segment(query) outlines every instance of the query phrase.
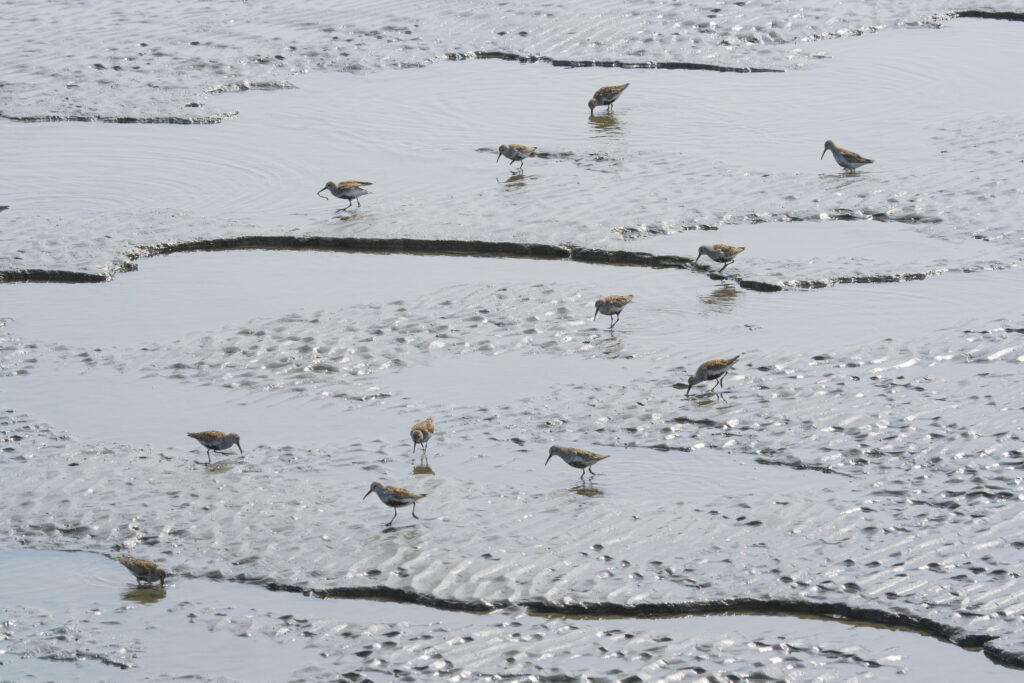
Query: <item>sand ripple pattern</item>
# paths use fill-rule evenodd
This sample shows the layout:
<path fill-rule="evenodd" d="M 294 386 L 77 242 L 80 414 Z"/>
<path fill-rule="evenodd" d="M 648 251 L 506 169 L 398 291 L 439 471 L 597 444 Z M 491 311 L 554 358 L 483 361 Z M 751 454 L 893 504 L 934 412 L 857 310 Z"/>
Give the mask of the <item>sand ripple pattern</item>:
<path fill-rule="evenodd" d="M 348 4 L 341 17 L 308 0 L 280 6 L 237 4 L 226 8 L 198 2 L 174 3 L 144 2 L 129 9 L 113 3 L 86 6 L 71 2 L 28 4 L 6 0 L 0 10 L 9 19 L 0 30 L 0 81 L 0 114 L 14 119 L 45 120 L 49 118 L 187 122 L 213 122 L 229 114 L 208 99 L 211 92 L 288 87 L 293 75 L 315 69 L 364 70 L 427 64 L 450 55 L 470 55 L 480 52 L 551 56 L 579 61 L 680 62 L 745 67 L 788 68 L 820 53 L 819 39 L 852 36 L 889 27 L 930 25 L 955 7 L 936 0 L 913 4 L 890 2 L 845 8 L 841 19 L 827 3 L 793 12 L 784 5 L 721 4 L 709 7 L 648 2 L 630 5 L 564 2 L 537 7 L 467 2 L 426 7 L 406 2 Z M 50 45 L 76 45 L 72 54 L 41 49 L 36 41 L 43 34 Z"/>
<path fill-rule="evenodd" d="M 774 365 L 745 365 L 734 374 L 724 403 L 704 396 L 687 410 L 677 387 L 643 379 L 622 387 L 595 382 L 555 383 L 541 394 L 496 405 L 450 407 L 432 461 L 444 477 L 409 480 L 405 440 L 325 444 L 321 450 L 251 444 L 244 457 L 204 472 L 182 452 L 26 439 L 2 466 L 11 511 L 2 533 L 8 545 L 99 550 L 157 544 L 171 571 L 328 591 L 388 590 L 419 600 L 473 606 L 523 605 L 552 609 L 687 609 L 717 601 L 744 600 L 763 605 L 839 605 L 945 635 L 954 641 L 1014 649 L 1019 585 L 1015 531 L 1024 520 L 1021 498 L 1022 429 L 994 396 L 1019 395 L 1024 348 L 1019 327 L 995 326 L 965 333 L 948 344 L 909 342 L 778 360 Z M 419 522 L 385 530 L 386 508 L 359 502 L 369 480 L 391 480 L 427 493 Z M 590 487 L 580 487 L 574 471 L 541 465 L 548 442 L 591 443 L 614 456 Z M 611 421 L 600 417 L 601 401 L 582 398 L 611 390 L 622 408 Z M 740 482 L 718 480 L 715 460 L 725 462 Z M 32 465 L 42 448 L 58 464 L 45 470 Z M 9 431 L 27 417 L 9 412 L 0 416 Z M 557 415 L 545 415 L 537 405 L 565 406 Z"/>

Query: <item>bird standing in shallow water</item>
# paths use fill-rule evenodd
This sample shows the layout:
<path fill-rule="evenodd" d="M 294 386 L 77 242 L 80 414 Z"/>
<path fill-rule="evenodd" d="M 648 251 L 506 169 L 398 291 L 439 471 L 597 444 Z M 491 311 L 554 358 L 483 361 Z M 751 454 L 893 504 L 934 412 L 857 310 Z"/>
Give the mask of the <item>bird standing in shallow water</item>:
<path fill-rule="evenodd" d="M 744 251 L 746 247 L 736 247 L 724 244 L 715 244 L 713 245 L 703 245 L 699 247 L 699 252 L 698 256 L 694 261 L 695 266 L 701 256 L 707 256 L 715 262 L 725 264 L 718 270 L 720 272 L 730 265 L 738 254 Z"/>
<path fill-rule="evenodd" d="M 125 556 L 121 556 L 115 559 L 124 566 L 136 577 L 138 585 L 144 582 L 152 584 L 158 581 L 163 588 L 167 572 L 153 561 L 134 558 Z"/>
<path fill-rule="evenodd" d="M 415 424 L 412 428 L 410 432 L 413 444 L 413 454 L 417 445 L 422 445 L 423 453 L 425 453 L 427 448 L 427 444 L 434 432 L 434 425 L 432 417 L 428 418 Z"/>
<path fill-rule="evenodd" d="M 388 485 L 383 485 L 378 482 L 373 482 L 369 490 L 363 497 L 364 500 L 371 493 L 375 492 L 384 504 L 395 509 L 393 516 L 386 526 L 390 526 L 397 516 L 397 508 L 412 504 L 412 517 L 419 519 L 415 512 L 415 505 L 417 500 L 424 497 L 427 494 L 422 494 L 414 493 L 400 487 Z"/>
<path fill-rule="evenodd" d="M 611 456 L 599 454 L 589 451 L 573 447 L 567 447 L 556 445 L 552 445 L 549 450 L 549 455 L 545 462 L 545 467 L 552 457 L 556 455 L 560 457 L 570 466 L 581 469 L 581 478 L 582 480 L 588 467 L 591 475 L 595 474 L 592 469 L 592 465 Z"/>
<path fill-rule="evenodd" d="M 624 307 L 634 299 L 633 295 L 626 296 L 609 296 L 601 298 L 595 301 L 595 306 L 594 321 L 599 313 L 610 317 L 614 316 L 614 320 L 610 325 L 609 329 L 613 328 L 618 321 L 621 312 Z"/>
<path fill-rule="evenodd" d="M 721 386 L 725 376 L 728 371 L 740 356 L 738 355 L 730 359 L 710 360 L 703 363 L 699 366 L 695 374 L 688 378 L 686 395 L 688 396 L 693 386 L 706 381 L 717 380 L 717 386 Z"/>
<path fill-rule="evenodd" d="M 233 445 L 237 445 L 240 452 L 244 454 L 240 445 L 240 436 L 236 433 L 225 433 L 214 430 L 192 433 L 186 435 L 195 439 L 203 446 L 207 449 L 208 463 L 210 460 L 210 451 L 221 451 L 229 449 Z"/>
<path fill-rule="evenodd" d="M 372 182 L 351 180 L 337 182 L 329 181 L 326 184 L 317 194 L 326 200 L 321 194 L 324 190 L 328 190 L 336 197 L 340 199 L 346 199 L 350 202 L 344 209 L 350 208 L 352 201 L 355 200 L 358 206 L 362 206 L 357 198 L 370 193 L 362 187 L 372 185 Z"/>
<path fill-rule="evenodd" d="M 867 164 L 873 163 L 873 160 L 869 159 L 849 150 L 836 146 L 832 140 L 827 140 L 824 144 L 824 149 L 820 158 L 824 157 L 825 152 L 831 151 L 836 162 L 843 168 L 851 172 L 860 167 Z"/>
<path fill-rule="evenodd" d="M 607 112 L 611 113 L 613 103 L 617 100 L 622 93 L 629 85 L 629 83 L 616 86 L 606 86 L 598 89 L 588 103 L 591 117 L 596 107 L 603 106 L 607 106 Z"/>
<path fill-rule="evenodd" d="M 520 171 L 522 168 L 524 159 L 530 157 L 534 156 L 537 148 L 516 144 L 502 144 L 499 148 L 496 163 L 503 156 L 510 159 L 510 165 L 516 161 L 520 161 Z"/>

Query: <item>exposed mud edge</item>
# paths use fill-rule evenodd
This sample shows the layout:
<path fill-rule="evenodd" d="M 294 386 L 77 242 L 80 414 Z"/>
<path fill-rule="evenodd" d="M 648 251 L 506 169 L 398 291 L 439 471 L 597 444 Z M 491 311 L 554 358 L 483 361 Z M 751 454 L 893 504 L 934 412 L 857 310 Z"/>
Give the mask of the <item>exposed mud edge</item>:
<path fill-rule="evenodd" d="M 963 648 L 979 648 L 997 664 L 1024 669 L 1024 652 L 1015 652 L 991 644 L 998 636 L 987 634 L 973 634 L 933 619 L 899 610 L 888 611 L 880 609 L 853 606 L 842 603 L 820 603 L 778 599 L 731 598 L 700 602 L 672 603 L 643 603 L 623 604 L 604 602 L 578 602 L 556 603 L 543 600 L 509 601 L 463 601 L 443 599 L 404 589 L 382 586 L 361 586 L 311 589 L 238 577 L 237 581 L 262 585 L 269 590 L 293 592 L 324 599 L 373 599 L 416 604 L 449 611 L 484 613 L 516 607 L 525 609 L 535 616 L 548 617 L 629 618 L 704 616 L 738 614 L 751 614 L 777 616 L 812 616 L 844 622 L 858 622 L 877 626 L 902 628 L 919 634 L 944 640 Z"/>
<path fill-rule="evenodd" d="M 112 116 L 90 115 L 65 115 L 12 116 L 0 112 L 0 118 L 17 122 L 32 123 L 63 122 L 94 122 L 128 124 L 162 124 L 185 125 L 207 125 L 220 123 L 227 119 L 237 116 L 238 112 L 231 112 L 217 115 L 198 117 L 163 116 L 153 117 Z"/>
<path fill-rule="evenodd" d="M 11 271 L 0 271 L 0 283 L 65 283 L 69 284 L 76 283 L 96 283 L 109 281 L 111 277 L 103 274 L 53 270 L 33 269 Z M 132 269 L 125 266 L 124 270 Z"/>
<path fill-rule="evenodd" d="M 993 19 L 1013 21 L 1024 21 L 1024 12 L 997 11 L 975 10 L 960 10 L 952 13 L 953 18 L 970 18 Z"/>
<path fill-rule="evenodd" d="M 573 68 L 617 68 L 691 70 L 700 70 L 736 73 L 784 73 L 783 69 L 744 67 L 735 67 L 689 62 L 659 62 L 655 61 L 641 62 L 629 62 L 618 60 L 576 60 L 558 59 L 537 55 L 526 55 L 497 51 L 474 51 L 463 53 L 448 53 L 442 57 L 452 62 L 471 59 L 493 59 L 523 63 L 546 63 L 556 67 Z"/>
<path fill-rule="evenodd" d="M 749 279 L 713 271 L 706 267 L 695 266 L 692 258 L 678 255 L 661 255 L 638 251 L 608 250 L 565 245 L 467 240 L 269 235 L 211 239 L 141 247 L 132 252 L 113 270 L 120 272 L 136 270 L 135 260 L 141 257 L 193 252 L 244 250 L 248 249 L 306 251 L 325 251 L 350 253 L 467 256 L 491 258 L 521 258 L 539 260 L 565 260 L 583 263 L 659 269 L 684 269 L 705 275 L 714 280 L 732 281 L 744 289 L 762 292 L 778 292 L 787 289 L 809 289 L 824 288 L 841 284 L 888 283 L 922 279 L 948 271 L 944 269 L 918 273 L 853 276 L 846 276 L 817 280 L 794 280 L 776 283 Z M 69 283 L 98 283 L 111 279 L 111 274 L 34 269 L 0 271 L 0 282 Z"/>

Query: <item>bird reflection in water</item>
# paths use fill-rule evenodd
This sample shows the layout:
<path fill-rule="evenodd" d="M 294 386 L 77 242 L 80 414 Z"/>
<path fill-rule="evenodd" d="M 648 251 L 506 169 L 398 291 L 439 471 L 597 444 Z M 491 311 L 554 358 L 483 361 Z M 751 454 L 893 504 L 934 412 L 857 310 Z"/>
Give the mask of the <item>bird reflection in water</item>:
<path fill-rule="evenodd" d="M 132 588 L 124 591 L 121 595 L 122 599 L 142 604 L 154 604 L 166 597 L 166 591 L 163 587 L 155 586 L 141 586 Z"/>
<path fill-rule="evenodd" d="M 497 182 L 502 185 L 502 189 L 506 191 L 513 191 L 527 187 L 527 181 L 531 181 L 536 179 L 536 175 L 526 175 L 520 170 L 514 170 L 506 179 L 502 180 L 498 179 Z"/>
<path fill-rule="evenodd" d="M 699 296 L 700 302 L 715 312 L 721 313 L 730 312 L 735 306 L 741 291 L 732 283 L 722 283 L 709 293 Z"/>
<path fill-rule="evenodd" d="M 427 459 L 426 453 L 423 453 L 420 458 L 419 463 L 413 466 L 413 475 L 427 475 L 434 476 L 435 473 Z"/>
<path fill-rule="evenodd" d="M 604 136 L 619 135 L 622 133 L 621 123 L 617 117 L 611 114 L 604 115 L 593 115 L 589 117 L 589 123 L 598 133 Z"/>
<path fill-rule="evenodd" d="M 594 485 L 592 479 L 590 481 L 586 481 L 569 488 L 570 491 L 578 495 L 590 498 L 602 497 L 604 495 L 602 489 Z"/>

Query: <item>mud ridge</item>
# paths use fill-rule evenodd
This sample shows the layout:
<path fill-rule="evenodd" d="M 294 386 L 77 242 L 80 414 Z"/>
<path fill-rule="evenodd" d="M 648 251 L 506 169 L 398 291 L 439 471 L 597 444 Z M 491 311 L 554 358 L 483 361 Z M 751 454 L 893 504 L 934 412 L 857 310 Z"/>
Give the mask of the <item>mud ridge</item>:
<path fill-rule="evenodd" d="M 974 10 L 962 10 L 953 12 L 951 16 L 955 18 L 969 18 L 992 19 L 1014 21 L 1024 21 L 1024 12 L 998 11 Z"/>
<path fill-rule="evenodd" d="M 525 63 L 545 63 L 556 67 L 571 68 L 614 68 L 688 70 L 700 70 L 735 73 L 784 73 L 783 69 L 744 67 L 734 67 L 702 63 L 669 61 L 665 62 L 648 61 L 644 62 L 629 62 L 618 60 L 575 60 L 559 59 L 538 55 L 523 55 L 499 51 L 476 51 L 461 53 L 447 53 L 443 58 L 453 62 L 472 59 L 492 59 Z"/>
<path fill-rule="evenodd" d="M 919 634 L 944 640 L 963 648 L 981 648 L 990 659 L 1005 666 L 1024 668 L 1024 656 L 999 647 L 989 647 L 989 643 L 998 637 L 985 634 L 971 634 L 959 628 L 925 617 L 904 612 L 852 606 L 844 603 L 816 603 L 779 599 L 731 598 L 703 602 L 622 604 L 603 602 L 554 603 L 542 600 L 465 602 L 438 598 L 404 589 L 382 586 L 360 586 L 314 589 L 238 577 L 236 581 L 261 585 L 272 591 L 294 592 L 323 599 L 371 599 L 414 604 L 449 611 L 483 613 L 512 608 L 522 608 L 535 616 L 546 617 L 630 618 L 653 618 L 741 614 L 777 616 L 812 616 L 830 620 L 865 623 L 877 626 L 902 628 Z"/>
<path fill-rule="evenodd" d="M 692 258 L 678 255 L 662 255 L 636 251 L 595 249 L 575 246 L 474 240 L 438 240 L 434 239 L 297 236 L 269 235 L 213 239 L 140 247 L 115 270 L 122 272 L 137 270 L 133 261 L 141 257 L 184 253 L 259 249 L 263 250 L 324 251 L 350 253 L 467 256 L 498 258 L 523 258 L 539 260 L 564 260 L 592 264 L 627 266 L 660 269 L 686 269 L 705 274 L 711 279 L 734 281 L 743 289 L 762 292 L 778 292 L 787 289 L 816 289 L 842 284 L 888 283 L 918 280 L 949 271 L 945 269 L 915 273 L 845 276 L 815 280 L 794 280 L 777 283 L 746 279 L 736 275 L 725 275 L 695 266 Z M 71 283 L 96 283 L 111 279 L 110 275 L 38 269 L 0 271 L 0 282 Z"/>
<path fill-rule="evenodd" d="M 162 124 L 185 125 L 208 125 L 221 123 L 225 120 L 236 116 L 238 112 L 231 112 L 217 115 L 196 117 L 168 116 L 148 117 L 120 116 L 85 115 L 51 115 L 11 116 L 0 112 L 0 118 L 18 122 L 33 123 L 72 122 L 93 122 L 127 124 Z"/>

